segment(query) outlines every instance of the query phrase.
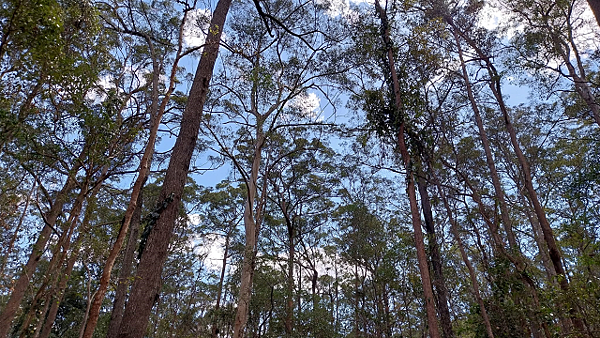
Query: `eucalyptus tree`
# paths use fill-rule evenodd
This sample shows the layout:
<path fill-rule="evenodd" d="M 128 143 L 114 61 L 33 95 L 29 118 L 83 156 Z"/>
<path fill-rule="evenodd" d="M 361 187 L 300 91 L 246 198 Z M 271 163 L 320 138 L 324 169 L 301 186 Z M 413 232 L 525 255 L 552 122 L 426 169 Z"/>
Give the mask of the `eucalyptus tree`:
<path fill-rule="evenodd" d="M 246 233 L 246 245 L 241 272 L 240 292 L 233 337 L 243 337 L 248 315 L 259 232 L 265 213 L 265 205 L 268 189 L 267 175 L 271 166 L 280 159 L 277 154 L 266 150 L 272 146 L 272 138 L 281 130 L 322 126 L 319 106 L 307 107 L 307 101 L 318 100 L 314 92 L 326 93 L 317 81 L 342 71 L 328 64 L 329 48 L 338 41 L 330 22 L 318 6 L 308 3 L 299 7 L 288 1 L 279 1 L 271 4 L 267 10 L 273 16 L 286 19 L 281 23 L 286 27 L 299 27 L 293 34 L 281 26 L 264 27 L 261 18 L 247 16 L 248 8 L 240 5 L 234 12 L 235 21 L 231 25 L 226 42 L 228 52 L 223 58 L 223 68 L 211 94 L 213 99 L 210 117 L 203 120 L 207 134 L 215 144 L 214 149 L 230 161 L 248 190 L 243 219 Z M 302 37 L 303 44 L 298 42 L 298 36 Z M 315 15 L 323 20 L 314 20 Z"/>
<path fill-rule="evenodd" d="M 410 68 L 409 61 L 397 67 L 398 50 L 395 46 L 397 36 L 400 29 L 396 26 L 397 22 L 395 15 L 401 7 L 392 2 L 382 6 L 380 2 L 375 1 L 375 13 L 379 22 L 371 28 L 372 39 L 376 38 L 381 39 L 371 48 L 373 57 L 380 58 L 380 70 L 375 73 L 380 75 L 380 86 L 375 88 L 364 88 L 359 96 L 362 102 L 362 108 L 367 112 L 369 121 L 384 139 L 394 145 L 395 151 L 406 171 L 406 191 L 408 195 L 418 260 L 418 265 L 420 271 L 429 328 L 431 337 L 440 337 L 434 296 L 422 229 L 421 212 L 418 205 L 415 184 L 415 176 L 418 170 L 419 154 L 415 149 L 411 149 L 411 138 L 419 132 L 419 117 L 422 113 L 422 102 L 419 90 L 420 85 L 424 85 L 418 77 L 409 77 L 408 72 Z M 444 321 L 447 335 L 452 336 L 449 316 L 444 316 L 448 320 Z M 409 58 L 409 51 L 404 57 Z"/>
<path fill-rule="evenodd" d="M 121 107 L 110 104 L 107 106 L 99 105 L 83 112 L 69 111 L 58 111 L 62 114 L 74 114 L 70 116 L 63 116 L 63 120 L 57 122 L 51 130 L 45 132 L 43 127 L 37 135 L 44 135 L 43 141 L 31 140 L 30 156 L 19 156 L 20 163 L 39 184 L 45 200 L 37 202 L 41 216 L 39 220 L 44 223 L 27 262 L 24 266 L 22 274 L 18 277 L 10 299 L 2 313 L 2 319 L 7 321 L 7 329 L 27 289 L 28 282 L 33 275 L 49 244 L 57 244 L 56 248 L 63 246 L 63 258 L 57 260 L 59 251 L 54 250 L 51 259 L 54 267 L 62 265 L 68 246 L 63 241 L 69 242 L 78 225 L 78 219 L 87 196 L 111 176 L 126 169 L 133 154 L 130 147 L 137 131 L 137 120 L 133 118 L 125 121 L 115 121 L 116 113 Z M 70 207 L 67 220 L 62 221 L 64 207 Z M 80 128 L 69 128 L 74 121 L 80 124 Z M 66 143 L 72 137 L 76 137 L 73 143 Z M 101 123 L 102 127 L 98 128 L 97 123 Z"/>
<path fill-rule="evenodd" d="M 29 77 L 38 72 L 46 74 L 39 78 L 40 88 L 30 92 L 30 98 L 24 103 L 14 97 L 12 117 L 17 116 L 24 104 L 37 113 L 34 120 L 30 114 L 19 115 L 19 124 L 5 134 L 10 137 L 3 144 L 4 157 L 23 167 L 36 182 L 49 206 L 47 210 L 39 203 L 41 218 L 44 224 L 22 273 L 17 279 L 9 300 L 0 316 L 0 336 L 5 336 L 26 291 L 28 282 L 32 276 L 53 234 L 61 236 L 67 233 L 70 225 L 78 222 L 60 222 L 64 206 L 69 205 L 72 192 L 79 190 L 79 196 L 74 203 L 70 217 L 76 219 L 81 209 L 82 200 L 94 185 L 100 184 L 109 176 L 123 169 L 131 154 L 129 147 L 134 140 L 138 129 L 136 116 L 123 116 L 124 105 L 120 97 L 112 97 L 101 103 L 94 103 L 91 98 L 100 73 L 108 69 L 107 48 L 111 41 L 102 37 L 96 24 L 97 16 L 93 9 L 87 5 L 75 5 L 71 3 L 56 3 L 53 7 L 55 15 L 55 34 L 51 39 L 55 44 L 49 57 L 43 60 L 41 69 L 34 65 L 39 55 L 32 54 L 34 49 L 12 50 L 21 53 L 22 61 L 29 60 L 31 73 L 19 72 L 18 68 L 10 67 L 4 73 L 12 83 L 26 84 Z M 35 29 L 26 25 L 22 30 Z M 89 58 L 90 63 L 82 62 L 84 58 Z M 82 25 L 74 29 L 79 20 Z M 38 10 L 46 10 L 43 5 Z M 19 12 L 15 8 L 15 18 Z"/>
<path fill-rule="evenodd" d="M 311 297 L 312 311 L 316 311 L 318 307 L 317 285 L 319 274 L 317 267 L 322 263 L 318 250 L 327 227 L 328 214 L 333 208 L 333 202 L 329 199 L 337 184 L 336 171 L 332 162 L 334 154 L 332 150 L 325 145 L 325 135 L 318 131 L 314 134 L 308 134 L 305 128 L 285 129 L 278 135 L 273 134 L 269 145 L 266 150 L 270 157 L 275 159 L 267 171 L 268 189 L 267 214 L 265 222 L 269 246 L 273 246 L 274 260 L 278 259 L 279 253 L 287 256 L 284 273 L 286 277 L 285 334 L 289 336 L 297 335 L 301 332 L 311 332 L 311 323 L 297 323 L 301 307 L 299 295 L 303 293 L 301 281 L 305 278 L 311 281 Z M 306 278 L 302 273 L 302 267 L 306 267 Z M 300 328 L 296 329 L 297 324 Z"/>
<path fill-rule="evenodd" d="M 196 143 L 201 121 L 203 117 L 202 112 L 208 91 L 208 87 L 212 76 L 228 11 L 231 4 L 231 0 L 220 0 L 214 10 L 201 57 L 182 117 L 180 130 L 177 138 L 157 205 L 162 206 L 158 211 L 158 216 L 152 230 L 149 235 L 147 243 L 136 272 L 136 278 L 131 290 L 131 294 L 124 313 L 118 337 L 140 337 L 144 335 L 150 313 L 160 288 L 162 267 L 167 257 L 169 240 L 172 235 L 180 205 L 181 198 L 192 156 L 196 147 Z"/>
<path fill-rule="evenodd" d="M 532 74 L 536 82 L 543 85 L 543 91 L 564 98 L 566 92 L 574 91 L 582 102 L 581 111 L 576 114 L 585 120 L 593 120 L 600 127 L 600 105 L 596 96 L 598 84 L 594 78 L 598 63 L 595 57 L 587 56 L 598 47 L 593 41 L 598 39 L 598 29 L 584 16 L 589 6 L 584 1 L 574 0 L 570 1 L 531 1 L 526 7 L 519 3 L 507 1 L 502 2 L 512 13 L 514 25 L 520 25 L 512 39 L 515 54 L 514 59 L 521 69 Z M 569 85 L 573 88 L 566 90 L 565 85 Z"/>
<path fill-rule="evenodd" d="M 169 2 L 155 2 L 150 5 L 142 1 L 138 3 L 128 3 L 125 7 L 118 3 L 104 3 L 100 4 L 104 11 L 103 19 L 109 28 L 121 36 L 122 43 L 132 44 L 132 40 L 137 39 L 141 40 L 141 45 L 148 49 L 146 53 L 141 53 L 141 47 L 133 48 L 137 51 L 130 57 L 135 60 L 139 58 L 142 65 L 150 64 L 150 80 L 151 91 L 149 95 L 147 111 L 149 118 L 149 134 L 138 169 L 138 176 L 133 185 L 130 199 L 118 234 L 105 265 L 98 290 L 95 294 L 83 337 L 91 337 L 95 329 L 103 299 L 107 291 L 113 267 L 128 233 L 131 222 L 136 210 L 141 190 L 149 175 L 156 142 L 163 115 L 170 105 L 170 100 L 178 81 L 177 77 L 180 60 L 185 56 L 199 49 L 200 45 L 184 48 L 184 27 L 189 26 L 188 20 L 188 14 L 194 9 L 192 5 L 186 3 L 183 12 L 182 18 L 172 14 L 174 10 L 173 4 Z M 122 303 L 116 305 L 110 331 L 110 337 L 116 337 L 122 316 L 125 285 L 121 285 L 118 302 Z M 133 245 L 129 245 L 128 258 L 124 263 L 122 271 L 131 271 Z M 161 84 L 160 79 L 163 73 L 168 71 L 167 84 Z M 129 276 L 124 273 L 121 280 L 126 280 Z"/>
<path fill-rule="evenodd" d="M 200 222 L 203 231 L 209 234 L 205 237 L 213 237 L 214 242 L 221 244 L 222 254 L 214 298 L 216 299 L 214 306 L 210 311 L 210 333 L 211 337 L 217 337 L 220 332 L 226 331 L 227 315 L 229 314 L 225 296 L 228 292 L 226 282 L 227 273 L 236 262 L 233 259 L 235 246 L 239 231 L 239 224 L 241 223 L 243 214 L 243 205 L 246 191 L 242 185 L 235 182 L 226 181 L 222 181 L 213 188 L 207 188 L 199 193 L 200 197 L 198 210 L 199 214 Z"/>
<path fill-rule="evenodd" d="M 465 29 L 461 21 L 456 20 L 450 7 L 444 3 L 436 2 L 432 8 L 432 16 L 442 18 L 450 29 L 454 30 L 465 42 L 481 60 L 482 68 L 487 72 L 486 84 L 495 101 L 503 119 L 505 128 L 508 133 L 511 146 L 516 156 L 520 171 L 523 176 L 523 185 L 534 207 L 535 213 L 540 224 L 548 250 L 549 255 L 554 268 L 559 278 L 559 284 L 563 292 L 567 293 L 569 289 L 569 283 L 565 277 L 565 271 L 560 251 L 553 231 L 548 220 L 546 213 L 539 200 L 534 184 L 530 163 L 524 153 L 523 148 L 518 138 L 510 111 L 502 91 L 502 78 L 496 66 L 496 62 L 491 53 L 497 46 L 497 42 L 492 35 L 483 28 L 475 29 Z M 569 312 L 570 321 L 572 321 L 577 334 L 585 336 L 586 330 L 574 305 Z M 479 36 L 471 34 L 475 31 L 479 31 Z M 534 290 L 533 282 L 528 282 Z"/>

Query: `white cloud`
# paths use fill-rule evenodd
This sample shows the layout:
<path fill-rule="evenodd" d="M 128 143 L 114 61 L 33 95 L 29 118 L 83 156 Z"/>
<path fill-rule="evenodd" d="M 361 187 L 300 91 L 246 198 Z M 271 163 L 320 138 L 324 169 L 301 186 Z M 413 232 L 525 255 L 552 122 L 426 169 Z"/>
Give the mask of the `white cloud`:
<path fill-rule="evenodd" d="M 195 9 L 188 12 L 185 24 L 183 30 L 183 42 L 186 47 L 191 48 L 200 46 L 205 43 L 206 33 L 208 29 L 210 21 L 210 16 L 211 14 L 209 9 Z"/>
<path fill-rule="evenodd" d="M 320 99 L 315 93 L 312 92 L 308 93 L 303 93 L 294 98 L 290 105 L 293 108 L 299 109 L 303 116 L 313 119 L 317 119 L 320 111 Z"/>
<path fill-rule="evenodd" d="M 106 93 L 108 90 L 116 88 L 114 81 L 115 81 L 114 76 L 110 75 L 105 75 L 100 77 L 97 83 L 97 87 L 92 90 L 87 92 L 86 99 L 97 103 L 101 102 L 106 99 Z"/>
<path fill-rule="evenodd" d="M 202 248 L 206 256 L 203 263 L 208 268 L 216 271 L 220 271 L 222 267 L 223 257 L 224 253 L 225 239 L 223 236 L 217 235 L 208 235 L 205 244 Z"/>
<path fill-rule="evenodd" d="M 347 20 L 352 22 L 358 19 L 358 14 L 355 10 L 351 9 L 351 3 L 354 4 L 368 3 L 370 1 L 364 0 L 317 0 L 317 4 L 328 6 L 327 15 L 331 17 L 335 17 L 342 16 Z"/>

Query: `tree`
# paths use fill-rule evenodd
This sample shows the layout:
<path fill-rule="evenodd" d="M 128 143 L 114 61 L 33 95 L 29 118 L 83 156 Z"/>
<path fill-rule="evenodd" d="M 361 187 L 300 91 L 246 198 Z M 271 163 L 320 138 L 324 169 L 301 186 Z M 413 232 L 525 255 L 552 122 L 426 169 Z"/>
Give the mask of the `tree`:
<path fill-rule="evenodd" d="M 288 155 L 284 153 L 281 158 L 269 154 L 268 150 L 272 145 L 272 140 L 281 130 L 322 125 L 315 107 L 305 107 L 311 89 L 323 92 L 318 85 L 319 79 L 341 72 L 329 66 L 327 51 L 337 36 L 321 33 L 326 30 L 311 21 L 318 9 L 311 6 L 296 6 L 283 0 L 274 4 L 270 11 L 274 16 L 287 18 L 282 24 L 303 26 L 303 33 L 292 34 L 282 27 L 274 28 L 275 32 L 272 37 L 259 18 L 247 17 L 248 9 L 241 7 L 235 12 L 236 24 L 232 25 L 231 40 L 227 42 L 229 53 L 224 59 L 226 68 L 219 75 L 221 82 L 216 84 L 214 92 L 213 114 L 206 121 L 205 128 L 218 153 L 231 162 L 247 188 L 243 219 L 246 233 L 246 244 L 241 273 L 240 293 L 234 327 L 234 337 L 241 337 L 244 333 L 251 297 L 258 238 L 264 217 L 270 167 Z M 296 40 L 298 35 L 315 41 L 313 46 L 298 44 Z M 327 28 L 326 20 L 322 25 Z"/>
<path fill-rule="evenodd" d="M 143 337 L 148 319 L 160 287 L 160 273 L 166 258 L 168 243 L 175 225 L 175 219 L 178 213 L 181 197 L 192 155 L 195 149 L 201 121 L 203 117 L 202 113 L 219 48 L 226 17 L 231 4 L 231 0 L 220 0 L 213 14 L 202 55 L 182 118 L 180 132 L 174 147 L 169 165 L 157 206 L 159 213 L 138 266 L 136 276 L 121 324 L 119 337 Z"/>

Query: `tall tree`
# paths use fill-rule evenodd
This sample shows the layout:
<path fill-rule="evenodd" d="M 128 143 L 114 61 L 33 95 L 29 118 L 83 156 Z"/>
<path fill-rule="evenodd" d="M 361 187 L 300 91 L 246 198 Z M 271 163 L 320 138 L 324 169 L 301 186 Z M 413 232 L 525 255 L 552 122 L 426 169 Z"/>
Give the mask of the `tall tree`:
<path fill-rule="evenodd" d="M 436 312 L 435 303 L 426 252 L 424 245 L 424 239 L 422 231 L 421 214 L 417 202 L 413 164 L 411 159 L 406 140 L 407 136 L 405 131 L 407 114 L 402 95 L 402 91 L 398 74 L 391 35 L 391 25 L 386 11 L 377 0 L 375 3 L 375 9 L 380 20 L 380 27 L 386 64 L 385 65 L 385 73 L 386 81 L 389 85 L 389 91 L 391 95 L 392 122 L 390 126 L 384 126 L 385 129 L 390 128 L 390 131 L 396 135 L 397 150 L 400 154 L 404 166 L 406 171 L 406 188 L 410 204 L 412 222 L 419 267 L 422 282 L 430 336 L 434 338 L 440 337 Z M 384 124 L 390 122 L 382 121 Z"/>
<path fill-rule="evenodd" d="M 173 150 L 157 206 L 159 214 L 153 227 L 137 270 L 136 276 L 121 324 L 119 338 L 140 337 L 144 335 L 151 310 L 160 291 L 160 277 L 163 265 L 166 259 L 168 243 L 172 235 L 180 205 L 181 198 L 192 156 L 195 149 L 201 121 L 203 117 L 203 109 L 218 52 L 227 14 L 231 4 L 231 0 L 220 0 L 214 10 L 203 51 L 182 118 L 180 131 Z"/>

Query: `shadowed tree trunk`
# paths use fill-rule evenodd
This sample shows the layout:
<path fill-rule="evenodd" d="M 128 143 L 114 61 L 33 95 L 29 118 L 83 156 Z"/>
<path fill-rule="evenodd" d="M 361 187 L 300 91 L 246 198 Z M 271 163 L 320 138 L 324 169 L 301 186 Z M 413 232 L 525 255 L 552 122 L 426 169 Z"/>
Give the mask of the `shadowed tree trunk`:
<path fill-rule="evenodd" d="M 415 178 L 421 199 L 421 204 L 425 221 L 425 228 L 427 235 L 433 273 L 433 283 L 437 295 L 436 300 L 437 309 L 440 317 L 440 322 L 442 326 L 444 337 L 449 338 L 454 337 L 448 303 L 449 296 L 443 272 L 442 259 L 437 239 L 429 195 L 427 189 L 427 181 L 418 175 Z"/>

